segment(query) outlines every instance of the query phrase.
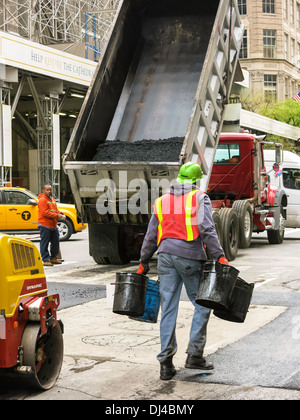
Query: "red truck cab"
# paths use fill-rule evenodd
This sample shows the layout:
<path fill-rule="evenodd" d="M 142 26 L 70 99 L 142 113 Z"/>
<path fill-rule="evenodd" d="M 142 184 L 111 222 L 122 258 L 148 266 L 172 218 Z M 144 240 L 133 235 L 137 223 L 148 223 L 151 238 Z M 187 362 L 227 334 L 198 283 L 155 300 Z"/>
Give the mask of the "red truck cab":
<path fill-rule="evenodd" d="M 254 136 L 250 134 L 230 133 L 222 133 L 220 136 L 219 145 L 215 157 L 214 164 L 211 175 L 208 190 L 211 200 L 221 200 L 225 198 L 232 200 L 237 200 L 254 197 Z"/>
<path fill-rule="evenodd" d="M 261 232 L 266 231 L 270 243 L 279 243 L 283 242 L 286 215 L 287 197 L 284 190 L 271 184 L 265 168 L 263 150 L 264 136 L 257 136 L 246 133 L 221 133 L 215 157 L 207 193 L 211 199 L 215 224 L 220 224 L 219 228 L 221 240 L 225 253 L 230 260 L 234 259 L 238 248 L 247 248 L 251 243 L 252 232 Z"/>

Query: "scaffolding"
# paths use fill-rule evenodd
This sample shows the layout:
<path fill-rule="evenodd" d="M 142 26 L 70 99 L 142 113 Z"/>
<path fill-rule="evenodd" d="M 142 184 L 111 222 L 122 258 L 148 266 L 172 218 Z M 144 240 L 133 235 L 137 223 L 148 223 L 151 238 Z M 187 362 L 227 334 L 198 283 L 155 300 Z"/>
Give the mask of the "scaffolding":
<path fill-rule="evenodd" d="M 0 31 L 17 35 L 36 43 L 50 46 L 54 46 L 67 52 L 71 51 L 71 47 L 80 46 L 86 57 L 93 56 L 94 61 L 98 61 L 101 55 L 101 50 L 106 41 L 119 4 L 121 0 L 0 0 Z M 53 91 L 52 96 L 38 95 L 33 78 L 27 75 L 28 82 L 37 110 L 37 124 L 35 128 L 38 154 L 38 179 L 39 189 L 46 183 L 52 184 L 54 196 L 59 197 L 60 192 L 59 179 L 60 168 L 58 147 L 59 141 L 59 109 L 60 99 Z M 3 164 L 0 152 L 0 186 L 12 181 L 12 167 Z M 0 89 L 0 117 L 6 108 L 2 111 L 6 104 L 10 107 L 10 90 L 1 84 Z M 15 97 L 19 98 L 23 86 L 22 79 Z M 0 149 L 4 145 L 1 132 Z M 16 110 L 14 105 L 12 115 Z M 30 126 L 30 131 L 34 131 Z"/>
<path fill-rule="evenodd" d="M 96 31 L 98 40 L 104 43 L 106 39 L 120 1 L 121 0 L 2 0 L 0 3 L 0 30 L 19 35 L 34 42 L 46 45 L 57 44 L 72 44 L 84 42 L 87 36 L 89 44 L 94 45 L 95 30 L 92 27 L 87 29 L 86 24 L 85 13 L 95 16 L 93 24 L 97 25 Z"/>
<path fill-rule="evenodd" d="M 11 156 L 12 152 L 11 145 L 11 138 L 10 127 L 8 130 L 8 121 L 11 117 L 10 108 L 11 110 L 11 97 L 10 93 L 11 89 L 11 85 L 10 84 L 0 80 L 0 187 L 11 185 L 12 181 L 12 167 Z"/>

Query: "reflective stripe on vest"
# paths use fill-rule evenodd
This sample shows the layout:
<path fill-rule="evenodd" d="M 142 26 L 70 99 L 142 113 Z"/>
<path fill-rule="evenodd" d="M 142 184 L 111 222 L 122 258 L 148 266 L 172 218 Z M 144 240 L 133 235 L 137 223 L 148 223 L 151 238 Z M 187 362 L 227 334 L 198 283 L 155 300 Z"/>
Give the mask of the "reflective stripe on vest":
<path fill-rule="evenodd" d="M 185 209 L 185 219 L 187 234 L 187 241 L 191 241 L 196 238 L 194 238 L 192 226 L 191 222 L 192 210 L 192 201 L 193 197 L 197 192 L 197 190 L 190 192 L 187 197 Z"/>
<path fill-rule="evenodd" d="M 156 201 L 155 205 L 156 205 L 158 221 L 159 221 L 158 230 L 157 245 L 161 242 L 162 234 L 163 233 L 162 228 L 163 215 L 162 212 L 162 205 L 161 200 L 162 202 L 162 197 L 161 197 Z"/>
<path fill-rule="evenodd" d="M 172 237 L 186 240 L 187 241 L 191 241 L 197 238 L 199 234 L 198 225 L 195 229 L 195 227 L 192 222 L 193 201 L 193 197 L 200 191 L 198 190 L 193 190 L 180 198 L 186 195 L 186 199 L 185 206 L 182 210 L 184 210 L 185 214 L 185 237 L 180 237 L 176 235 L 169 237 Z M 163 235 L 163 219 L 162 202 L 163 196 L 156 200 L 154 206 L 154 210 L 159 222 L 158 228 L 157 241 L 157 246 L 161 242 Z M 176 198 L 176 196 L 173 197 Z M 194 226 L 194 230 L 193 227 Z"/>

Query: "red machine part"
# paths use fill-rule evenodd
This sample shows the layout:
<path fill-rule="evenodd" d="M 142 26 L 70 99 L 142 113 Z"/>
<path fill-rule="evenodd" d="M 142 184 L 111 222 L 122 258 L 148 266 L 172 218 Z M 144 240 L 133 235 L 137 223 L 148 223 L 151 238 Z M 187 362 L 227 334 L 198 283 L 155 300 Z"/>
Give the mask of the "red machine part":
<path fill-rule="evenodd" d="M 41 335 L 47 333 L 48 329 L 55 326 L 57 322 L 57 309 L 60 302 L 58 294 L 47 296 L 48 295 L 24 298 L 20 299 L 19 305 L 13 317 L 7 318 L 1 317 L 1 324 L 5 323 L 5 326 L 2 325 L 0 339 L 0 368 L 8 368 L 17 365 L 18 361 L 18 352 L 24 330 L 28 322 L 32 321 L 40 325 Z"/>

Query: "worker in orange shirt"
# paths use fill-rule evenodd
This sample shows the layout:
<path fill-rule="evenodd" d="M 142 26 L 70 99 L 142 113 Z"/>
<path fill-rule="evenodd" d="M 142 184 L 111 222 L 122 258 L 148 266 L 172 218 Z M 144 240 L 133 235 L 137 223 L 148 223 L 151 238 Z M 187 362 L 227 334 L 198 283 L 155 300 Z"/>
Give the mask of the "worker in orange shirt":
<path fill-rule="evenodd" d="M 52 195 L 52 189 L 51 185 L 44 185 L 42 189 L 42 194 L 39 195 L 38 208 L 38 227 L 40 231 L 40 251 L 44 267 L 45 266 L 52 266 L 55 264 L 61 264 L 62 262 L 56 258 L 59 253 L 59 233 L 57 228 L 58 220 L 65 220 L 65 215 L 58 210 L 56 202 Z M 49 243 L 50 245 L 50 255 L 49 252 Z"/>

